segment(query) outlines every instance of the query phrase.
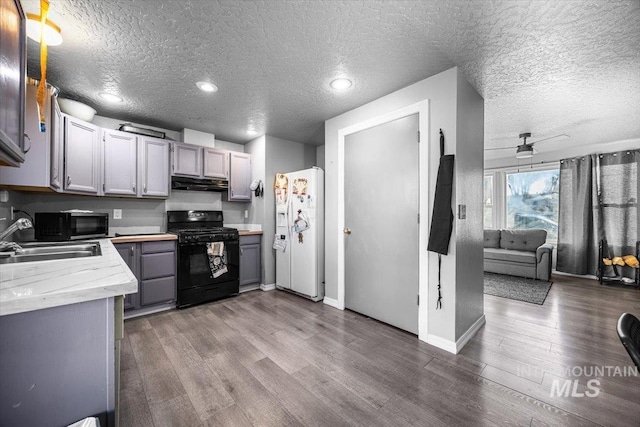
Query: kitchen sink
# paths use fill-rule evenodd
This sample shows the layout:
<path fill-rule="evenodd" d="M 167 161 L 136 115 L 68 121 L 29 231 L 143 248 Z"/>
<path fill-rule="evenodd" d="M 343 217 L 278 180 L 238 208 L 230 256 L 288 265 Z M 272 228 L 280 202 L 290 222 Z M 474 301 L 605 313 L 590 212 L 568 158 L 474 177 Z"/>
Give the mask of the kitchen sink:
<path fill-rule="evenodd" d="M 99 242 L 57 242 L 55 243 L 30 243 L 22 245 L 23 249 L 21 253 L 8 253 L 4 254 L 0 253 L 0 264 L 4 264 L 63 259 L 97 256 L 101 256 L 101 248 Z"/>

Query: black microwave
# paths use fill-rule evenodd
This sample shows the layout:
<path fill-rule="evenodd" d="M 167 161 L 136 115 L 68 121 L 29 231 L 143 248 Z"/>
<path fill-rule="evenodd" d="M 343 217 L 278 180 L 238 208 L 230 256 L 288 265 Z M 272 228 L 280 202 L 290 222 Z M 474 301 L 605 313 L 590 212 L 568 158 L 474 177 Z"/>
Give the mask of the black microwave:
<path fill-rule="evenodd" d="M 65 212 L 46 212 L 44 213 L 35 213 L 35 222 L 34 226 L 35 234 L 35 239 L 41 241 L 63 241 L 105 237 L 108 233 L 108 213 L 87 213 Z"/>

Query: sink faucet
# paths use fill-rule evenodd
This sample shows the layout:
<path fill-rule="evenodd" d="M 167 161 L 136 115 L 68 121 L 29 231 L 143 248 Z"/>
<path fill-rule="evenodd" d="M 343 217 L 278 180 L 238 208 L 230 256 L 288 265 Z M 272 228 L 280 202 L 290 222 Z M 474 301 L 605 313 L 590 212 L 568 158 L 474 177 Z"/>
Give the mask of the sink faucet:
<path fill-rule="evenodd" d="M 16 221 L 4 231 L 0 232 L 0 242 L 14 233 L 19 230 L 25 229 L 33 227 L 31 221 L 25 218 L 21 218 Z"/>

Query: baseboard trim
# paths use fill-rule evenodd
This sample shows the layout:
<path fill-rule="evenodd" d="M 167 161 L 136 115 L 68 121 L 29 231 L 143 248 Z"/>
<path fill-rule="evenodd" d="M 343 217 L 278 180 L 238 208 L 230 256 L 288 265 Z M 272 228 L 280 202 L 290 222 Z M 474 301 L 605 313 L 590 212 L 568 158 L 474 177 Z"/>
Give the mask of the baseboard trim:
<path fill-rule="evenodd" d="M 432 335 L 431 334 L 427 335 L 427 343 L 453 354 L 458 354 L 464 346 L 486 322 L 484 314 L 455 342 L 451 341 L 438 336 Z"/>
<path fill-rule="evenodd" d="M 276 289 L 276 285 L 274 284 L 270 284 L 266 285 L 264 284 L 260 284 L 260 289 L 263 291 L 271 291 Z"/>
<path fill-rule="evenodd" d="M 261 289 L 260 286 L 260 285 L 255 284 L 257 285 L 250 285 L 240 286 L 239 294 L 243 293 Z"/>
<path fill-rule="evenodd" d="M 338 300 L 330 298 L 326 296 L 325 296 L 323 300 L 324 304 L 325 304 L 340 310 L 344 310 L 344 307 L 341 307 L 339 303 L 338 304 Z"/>
<path fill-rule="evenodd" d="M 456 341 L 455 345 L 456 349 L 455 353 L 457 354 L 466 344 L 477 332 L 486 322 L 485 316 L 484 314 Z"/>
<path fill-rule="evenodd" d="M 427 334 L 427 343 L 434 346 L 453 354 L 457 354 L 456 349 L 456 343 L 452 341 L 448 340 L 432 334 Z"/>

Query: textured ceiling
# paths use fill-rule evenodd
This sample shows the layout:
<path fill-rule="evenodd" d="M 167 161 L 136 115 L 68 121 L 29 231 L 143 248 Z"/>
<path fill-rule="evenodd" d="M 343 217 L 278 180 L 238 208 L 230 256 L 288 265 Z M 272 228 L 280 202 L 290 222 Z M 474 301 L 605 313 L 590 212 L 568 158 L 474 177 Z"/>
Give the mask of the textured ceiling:
<path fill-rule="evenodd" d="M 562 133 L 572 137 L 539 144 L 538 150 L 555 145 L 601 143 L 640 137 L 640 1 L 628 1 L 488 1 L 269 1 L 51 0 L 50 17 L 62 27 L 64 44 L 49 49 L 48 79 L 65 96 L 88 103 L 104 116 L 177 130 L 185 127 L 216 134 L 217 138 L 242 144 L 253 138 L 245 132 L 251 126 L 259 132 L 304 143 L 323 144 L 323 121 L 456 65 L 485 99 L 485 147 L 516 146 L 519 132 L 532 131 L 534 140 Z M 38 43 L 28 41 L 28 75 L 39 78 Z M 329 89 L 329 81 L 344 74 L 355 82 L 351 90 L 337 95 Z M 96 96 L 104 90 L 117 92 L 126 100 L 115 107 Z M 201 80 L 211 81 L 220 88 L 215 94 L 202 93 L 194 84 Z M 21 0 L 26 11 L 38 12 L 39 0 Z M 507 149 L 489 154 L 512 155 Z"/>

